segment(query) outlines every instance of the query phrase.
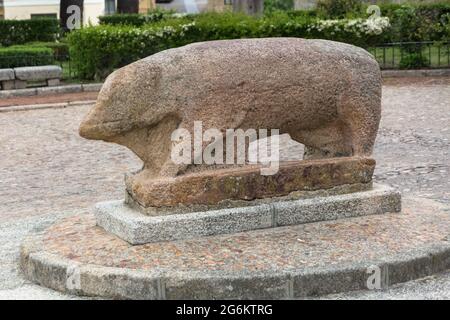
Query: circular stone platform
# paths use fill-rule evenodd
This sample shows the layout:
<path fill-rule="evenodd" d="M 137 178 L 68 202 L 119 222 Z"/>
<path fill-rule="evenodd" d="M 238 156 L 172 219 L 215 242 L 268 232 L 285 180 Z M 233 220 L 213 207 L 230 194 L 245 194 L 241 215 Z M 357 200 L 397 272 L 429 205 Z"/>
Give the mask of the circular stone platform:
<path fill-rule="evenodd" d="M 150 299 L 279 298 L 293 298 L 347 291 L 367 288 L 368 270 L 379 267 L 382 287 L 436 273 L 450 268 L 450 215 L 444 212 L 438 204 L 430 200 L 405 198 L 402 212 L 329 221 L 179 241 L 155 243 L 133 246 L 95 226 L 95 218 L 89 214 L 70 217 L 27 239 L 22 246 L 21 267 L 27 278 L 44 286 L 73 294 L 120 298 Z"/>

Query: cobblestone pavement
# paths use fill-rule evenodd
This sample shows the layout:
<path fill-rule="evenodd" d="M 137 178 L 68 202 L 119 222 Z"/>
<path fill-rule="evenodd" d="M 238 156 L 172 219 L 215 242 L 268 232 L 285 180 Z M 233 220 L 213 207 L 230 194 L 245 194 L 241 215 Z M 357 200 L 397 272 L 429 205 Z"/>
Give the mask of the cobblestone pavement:
<path fill-rule="evenodd" d="M 122 198 L 124 189 L 123 174 L 128 171 L 138 169 L 141 163 L 132 153 L 123 147 L 95 141 L 87 141 L 77 136 L 77 126 L 90 106 L 75 106 L 62 109 L 48 109 L 0 113 L 0 239 L 4 240 L 0 244 L 0 298 L 59 299 L 73 298 L 26 282 L 20 275 L 17 262 L 20 243 L 26 234 L 34 229 L 42 229 L 57 219 L 84 211 L 98 201 Z M 383 91 L 383 117 L 374 155 L 378 163 L 375 175 L 376 181 L 397 187 L 405 194 L 437 200 L 445 205 L 450 213 L 450 79 L 426 79 L 417 80 L 397 80 L 388 82 Z M 357 298 L 450 298 L 450 272 L 437 276 L 393 287 L 389 291 L 375 292 L 356 292 L 331 296 L 338 299 Z"/>

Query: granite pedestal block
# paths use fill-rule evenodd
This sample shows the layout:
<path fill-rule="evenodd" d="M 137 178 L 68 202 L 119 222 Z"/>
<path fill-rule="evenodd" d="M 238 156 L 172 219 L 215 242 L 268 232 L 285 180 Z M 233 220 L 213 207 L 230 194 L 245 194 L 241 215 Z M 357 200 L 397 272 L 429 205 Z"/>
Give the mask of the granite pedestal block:
<path fill-rule="evenodd" d="M 308 223 L 312 222 L 391 212 L 399 212 L 401 208 L 401 195 L 389 186 L 375 185 L 371 190 L 303 199 L 290 200 L 273 198 L 271 202 L 262 203 L 257 201 L 252 205 L 203 211 L 171 214 L 167 212 L 158 216 L 150 216 L 128 206 L 123 200 L 103 202 L 96 205 L 95 212 L 97 224 L 109 232 L 132 244 L 136 244 L 194 238 L 206 236 L 235 233 L 245 231 Z"/>

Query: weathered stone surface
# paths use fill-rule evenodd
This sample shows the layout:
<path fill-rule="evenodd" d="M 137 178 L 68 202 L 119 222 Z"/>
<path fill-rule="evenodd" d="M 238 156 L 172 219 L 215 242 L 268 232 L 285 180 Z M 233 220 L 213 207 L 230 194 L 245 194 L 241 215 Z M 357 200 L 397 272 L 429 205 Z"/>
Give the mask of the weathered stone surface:
<path fill-rule="evenodd" d="M 126 178 L 127 192 L 131 195 L 130 199 L 143 207 L 171 207 L 179 205 L 215 205 L 225 200 L 251 200 L 286 195 L 294 191 L 310 191 L 330 188 L 341 185 L 363 183 L 370 183 L 376 162 L 372 159 L 355 157 L 288 162 L 280 164 L 279 170 L 276 174 L 265 176 L 260 174 L 260 165 L 254 165 L 231 169 L 220 169 L 182 175 L 177 177 L 155 180 L 149 179 L 142 174 Z"/>
<path fill-rule="evenodd" d="M 14 78 L 14 70 L 9 68 L 10 69 L 0 69 L 0 81 L 11 80 L 15 79 Z"/>
<path fill-rule="evenodd" d="M 293 38 L 272 38 L 268 39 L 245 39 L 197 43 L 161 52 L 122 68 L 110 75 L 103 86 L 96 105 L 86 117 L 80 127 L 80 136 L 91 139 L 99 139 L 124 145 L 137 154 L 144 161 L 144 167 L 136 179 L 149 182 L 153 180 L 182 176 L 194 165 L 174 164 L 170 158 L 172 143 L 170 139 L 174 129 L 183 128 L 193 133 L 193 121 L 202 121 L 204 130 L 215 128 L 223 132 L 228 128 L 279 129 L 281 134 L 288 133 L 295 140 L 305 144 L 311 157 L 367 156 L 371 154 L 380 119 L 381 79 L 378 63 L 363 49 L 346 44 L 322 40 L 308 40 Z M 197 173 L 208 166 L 197 165 Z"/>
<path fill-rule="evenodd" d="M 205 236 L 240 232 L 259 229 L 270 228 L 274 226 L 274 214 L 271 206 L 267 204 L 262 204 L 253 206 L 214 210 L 202 212 L 183 213 L 160 216 L 148 216 L 131 209 L 121 201 L 113 201 L 111 202 L 101 203 L 96 206 L 95 212 L 97 224 L 109 232 L 132 244 L 143 244 L 153 242 L 195 238 Z"/>
<path fill-rule="evenodd" d="M 42 66 L 24 67 L 14 68 L 15 75 L 16 79 L 27 81 L 34 81 L 52 79 L 61 78 L 62 74 L 62 70 L 60 66 L 50 65 L 48 66 Z"/>
<path fill-rule="evenodd" d="M 264 203 L 253 201 L 243 207 L 225 208 L 200 212 L 181 213 L 176 211 L 172 214 L 167 213 L 159 216 L 148 216 L 129 207 L 122 201 L 113 201 L 97 204 L 95 210 L 97 224 L 109 232 L 132 244 L 142 244 L 151 242 L 168 241 L 231 233 L 321 221 L 392 212 L 399 212 L 401 208 L 401 201 L 400 194 L 391 188 L 385 186 L 375 185 L 373 190 L 341 194 L 337 189 L 335 195 L 318 196 L 307 199 L 295 199 L 271 198 L 270 202 Z"/>
<path fill-rule="evenodd" d="M 389 212 L 400 212 L 401 208 L 401 197 L 400 193 L 389 187 L 375 184 L 373 190 L 370 190 L 326 197 L 317 197 L 309 199 L 303 199 L 291 201 L 282 201 L 273 203 L 273 207 L 276 217 L 276 226 L 294 225 L 325 220 L 333 220 L 346 218 L 363 215 L 383 214 Z"/>

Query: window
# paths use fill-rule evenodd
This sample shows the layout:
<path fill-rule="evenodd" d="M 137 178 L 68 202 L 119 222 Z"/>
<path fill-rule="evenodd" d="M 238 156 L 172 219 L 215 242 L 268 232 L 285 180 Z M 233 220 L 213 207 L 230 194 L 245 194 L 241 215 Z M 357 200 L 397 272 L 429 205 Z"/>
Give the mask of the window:
<path fill-rule="evenodd" d="M 115 0 L 105 0 L 105 15 L 107 15 L 114 14 L 116 11 L 116 7 Z"/>
<path fill-rule="evenodd" d="M 55 19 L 57 18 L 57 14 L 55 13 L 45 13 L 43 14 L 31 14 L 31 19 L 48 18 L 55 18 Z"/>

